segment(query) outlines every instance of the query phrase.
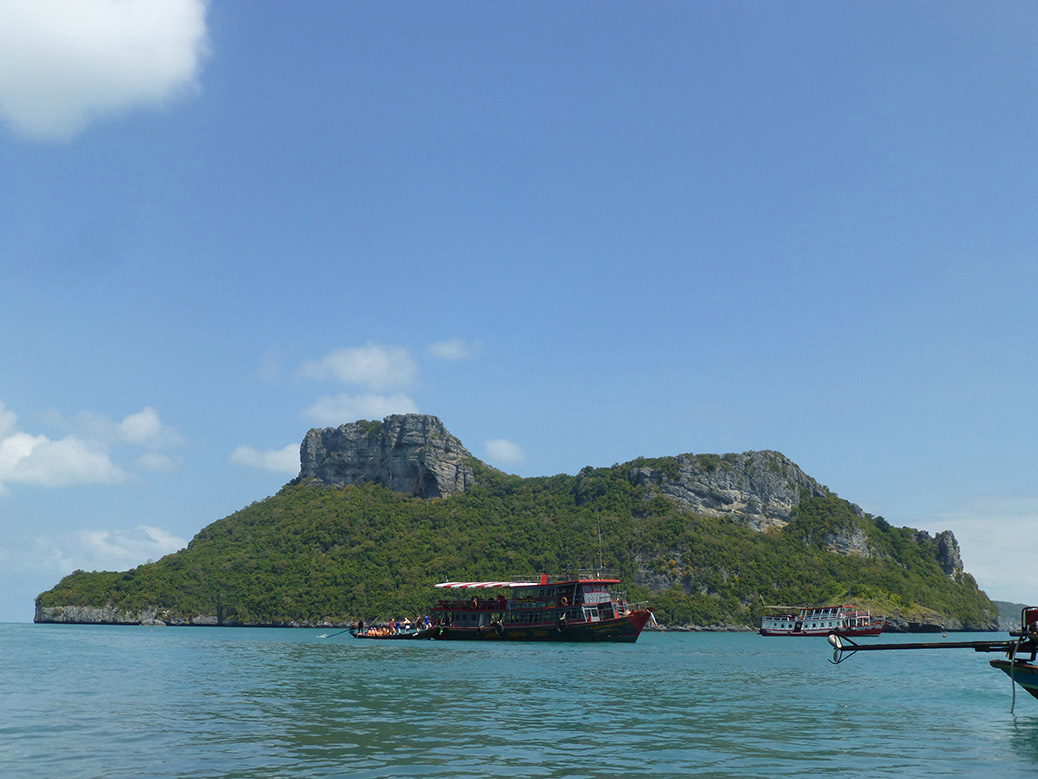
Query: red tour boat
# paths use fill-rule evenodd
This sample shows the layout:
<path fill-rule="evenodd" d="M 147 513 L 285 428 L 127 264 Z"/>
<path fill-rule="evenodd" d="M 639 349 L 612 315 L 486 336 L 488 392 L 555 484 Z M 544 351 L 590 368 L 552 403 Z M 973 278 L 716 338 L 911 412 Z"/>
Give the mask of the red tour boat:
<path fill-rule="evenodd" d="M 652 612 L 642 604 L 628 604 L 623 594 L 611 590 L 620 583 L 619 579 L 591 577 L 550 581 L 545 573 L 536 581 L 443 582 L 434 586 L 455 597 L 440 600 L 433 609 L 435 624 L 419 633 L 419 637 L 443 640 L 474 640 L 635 642 L 643 628 L 652 618 Z"/>

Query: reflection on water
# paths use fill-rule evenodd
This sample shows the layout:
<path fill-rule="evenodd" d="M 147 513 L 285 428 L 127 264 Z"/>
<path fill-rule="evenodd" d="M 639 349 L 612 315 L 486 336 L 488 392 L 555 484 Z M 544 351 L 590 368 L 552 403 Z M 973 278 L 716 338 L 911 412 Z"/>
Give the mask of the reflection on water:
<path fill-rule="evenodd" d="M 973 652 L 888 653 L 859 656 L 837 667 L 830 665 L 824 639 L 769 639 L 747 634 L 647 634 L 636 645 L 562 645 L 355 641 L 346 636 L 320 640 L 320 631 L 85 627 L 0 625 L 0 681 L 5 697 L 0 712 L 0 762 L 12 775 L 155 776 L 494 776 L 596 777 L 627 776 L 770 776 L 815 774 L 944 776 L 988 773 L 991 767 L 1027 774 L 1038 770 L 1038 700 L 1018 695 L 1016 718 L 1009 714 L 1009 686 Z"/>

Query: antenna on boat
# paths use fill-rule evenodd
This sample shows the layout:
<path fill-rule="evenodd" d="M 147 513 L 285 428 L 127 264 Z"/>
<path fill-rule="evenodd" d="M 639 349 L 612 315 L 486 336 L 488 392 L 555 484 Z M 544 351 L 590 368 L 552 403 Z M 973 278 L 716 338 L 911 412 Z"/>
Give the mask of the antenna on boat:
<path fill-rule="evenodd" d="M 599 547 L 599 560 L 598 575 L 600 578 L 602 574 L 603 564 L 602 540 L 601 527 L 600 515 L 596 509 L 596 516 Z"/>

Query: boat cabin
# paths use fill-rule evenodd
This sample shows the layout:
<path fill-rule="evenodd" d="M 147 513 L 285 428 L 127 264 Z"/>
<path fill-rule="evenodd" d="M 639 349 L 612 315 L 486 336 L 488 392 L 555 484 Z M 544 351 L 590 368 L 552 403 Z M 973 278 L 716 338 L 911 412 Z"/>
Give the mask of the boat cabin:
<path fill-rule="evenodd" d="M 824 635 L 830 632 L 852 635 L 878 635 L 885 625 L 885 621 L 880 618 L 873 617 L 870 612 L 851 605 L 827 607 L 801 607 L 799 611 L 773 615 L 767 615 L 762 618 L 760 632 L 765 635 Z"/>
<path fill-rule="evenodd" d="M 539 582 L 450 582 L 435 586 L 446 589 L 490 589 L 499 588 L 511 590 L 510 597 L 501 594 L 490 597 L 478 595 L 461 599 L 441 599 L 434 608 L 440 623 L 461 627 L 487 627 L 497 623 L 507 626 L 517 626 L 579 622 L 592 623 L 620 618 L 629 610 L 624 594 L 611 591 L 612 586 L 620 583 L 620 579 L 582 578 L 549 583 L 547 575 L 542 575 Z"/>

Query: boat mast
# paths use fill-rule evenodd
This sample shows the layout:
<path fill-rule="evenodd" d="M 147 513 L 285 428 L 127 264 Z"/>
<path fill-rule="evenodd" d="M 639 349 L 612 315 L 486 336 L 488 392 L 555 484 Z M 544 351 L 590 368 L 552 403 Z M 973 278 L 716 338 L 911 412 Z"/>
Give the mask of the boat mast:
<path fill-rule="evenodd" d="M 597 510 L 596 511 L 597 528 L 598 534 L 599 556 L 598 578 L 601 578 L 602 574 L 603 566 L 602 538 L 601 531 L 601 525 L 600 516 Z"/>

